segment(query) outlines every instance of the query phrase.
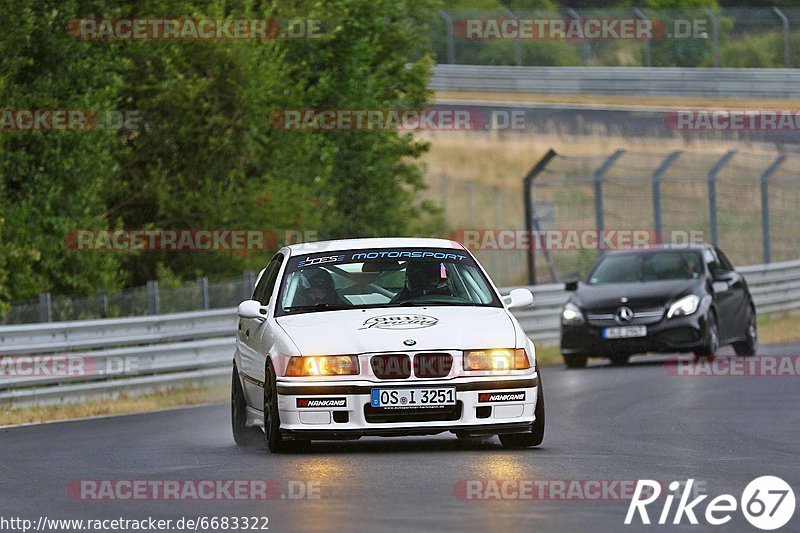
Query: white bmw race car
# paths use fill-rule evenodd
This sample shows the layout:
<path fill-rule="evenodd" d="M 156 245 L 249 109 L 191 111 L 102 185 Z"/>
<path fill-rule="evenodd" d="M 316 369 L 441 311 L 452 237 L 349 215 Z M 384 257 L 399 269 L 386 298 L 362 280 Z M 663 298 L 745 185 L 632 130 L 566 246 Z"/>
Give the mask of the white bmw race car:
<path fill-rule="evenodd" d="M 378 238 L 298 244 L 282 248 L 260 274 L 251 300 L 241 302 L 232 384 L 232 424 L 235 443 L 243 445 L 265 440 L 270 451 L 279 452 L 299 441 L 358 438 L 362 436 L 430 435 L 450 431 L 460 438 L 497 434 L 505 447 L 518 448 L 540 445 L 544 435 L 545 413 L 542 387 L 534 347 L 508 308 L 530 306 L 534 296 L 526 289 L 516 289 L 503 298 L 470 252 L 457 242 L 437 239 L 403 238 Z"/>

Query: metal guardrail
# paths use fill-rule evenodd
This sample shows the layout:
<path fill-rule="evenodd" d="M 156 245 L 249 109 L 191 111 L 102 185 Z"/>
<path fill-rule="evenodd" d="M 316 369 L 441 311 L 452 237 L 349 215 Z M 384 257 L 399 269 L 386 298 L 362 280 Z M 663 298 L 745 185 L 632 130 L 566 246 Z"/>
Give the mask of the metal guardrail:
<path fill-rule="evenodd" d="M 118 319 L 80 321 L 0 327 L 0 404 L 23 406 L 73 402 L 125 394 L 135 394 L 177 386 L 229 380 L 237 319 L 233 308 L 208 311 Z M 789 262 L 750 266 L 739 269 L 747 279 L 759 313 L 766 314 L 800 309 L 800 260 Z M 534 307 L 516 311 L 515 315 L 527 333 L 536 343 L 549 344 L 559 339 L 559 312 L 568 295 L 561 284 L 529 286 L 535 296 Z M 26 375 L 10 371 L 8 365 L 24 354 L 28 370 L 37 364 L 35 355 L 50 354 L 42 371 Z M 501 293 L 507 293 L 511 288 L 502 288 Z"/>
<path fill-rule="evenodd" d="M 695 96 L 727 98 L 800 98 L 800 70 L 792 69 L 696 68 L 600 67 L 552 67 L 447 65 L 441 64 L 434 67 L 429 87 L 438 91 L 519 92 L 549 94 L 565 94 L 578 93 L 614 95 Z"/>

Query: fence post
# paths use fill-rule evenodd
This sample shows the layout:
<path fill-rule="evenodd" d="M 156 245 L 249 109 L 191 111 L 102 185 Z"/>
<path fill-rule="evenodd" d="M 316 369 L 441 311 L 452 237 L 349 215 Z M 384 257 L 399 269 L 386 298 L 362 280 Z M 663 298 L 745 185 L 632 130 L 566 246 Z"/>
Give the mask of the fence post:
<path fill-rule="evenodd" d="M 159 314 L 160 308 L 159 293 L 158 288 L 158 284 L 157 280 L 151 280 L 147 282 L 147 292 L 148 314 L 153 315 Z"/>
<path fill-rule="evenodd" d="M 202 309 L 206 310 L 210 309 L 209 292 L 208 279 L 205 275 L 197 278 L 198 287 L 200 291 L 202 304 Z"/>
<path fill-rule="evenodd" d="M 789 20 L 779 8 L 774 6 L 772 8 L 774 13 L 781 19 L 784 32 L 784 64 L 785 68 L 791 68 L 791 40 Z"/>
<path fill-rule="evenodd" d="M 606 173 L 625 152 L 625 150 L 617 150 L 610 156 L 603 163 L 595 172 L 593 177 L 594 185 L 595 208 L 596 230 L 598 233 L 598 252 L 602 254 L 603 246 L 603 241 L 602 234 L 604 230 L 603 197 L 603 181 Z"/>
<path fill-rule="evenodd" d="M 652 176 L 653 214 L 654 212 L 654 227 L 656 234 L 656 239 L 658 243 L 663 243 L 663 226 L 661 206 L 661 178 L 668 169 L 678 158 L 684 151 L 678 150 L 669 154 L 654 172 Z"/>
<path fill-rule="evenodd" d="M 243 277 L 243 296 L 242 300 L 247 300 L 251 299 L 255 286 L 255 273 L 252 271 L 245 271 Z"/>
<path fill-rule="evenodd" d="M 579 47 L 579 53 L 581 64 L 581 66 L 586 66 L 588 62 L 588 44 L 586 39 L 581 39 Z M 579 14 L 574 8 L 569 8 L 566 10 L 569 16 L 575 19 L 579 19 L 581 18 Z"/>
<path fill-rule="evenodd" d="M 453 20 L 445 10 L 438 10 L 438 15 L 446 22 L 447 42 L 447 60 L 448 64 L 455 64 L 454 32 L 453 25 Z"/>
<path fill-rule="evenodd" d="M 705 12 L 711 20 L 712 28 L 712 50 L 714 65 L 717 69 L 720 65 L 719 36 L 719 31 L 718 20 L 716 16 L 710 8 L 704 7 Z"/>
<path fill-rule="evenodd" d="M 522 56 L 521 41 L 519 35 L 515 40 L 514 46 L 515 66 L 522 66 Z M 510 8 L 506 7 L 504 9 L 509 15 L 512 19 L 517 19 L 516 15 Z"/>
<path fill-rule="evenodd" d="M 710 224 L 712 236 L 712 243 L 717 246 L 719 241 L 716 184 L 718 174 L 729 161 L 736 153 L 736 151 L 729 151 L 720 158 L 712 167 L 709 171 L 707 176 L 708 184 L 709 206 Z"/>
<path fill-rule="evenodd" d="M 102 318 L 108 318 L 109 314 L 109 299 L 108 295 L 106 291 L 101 291 L 98 295 L 100 301 L 102 312 Z"/>
<path fill-rule="evenodd" d="M 780 155 L 762 174 L 760 178 L 761 205 L 762 225 L 762 233 L 763 263 L 771 263 L 771 239 L 770 220 L 769 197 L 768 187 L 769 179 L 786 159 L 787 155 Z"/>
<path fill-rule="evenodd" d="M 538 239 L 533 238 L 533 230 L 535 213 L 534 202 L 532 195 L 532 187 L 534 178 L 545 168 L 551 159 L 558 154 L 551 148 L 530 170 L 523 180 L 523 193 L 525 220 L 525 225 L 527 234 L 532 236 L 530 246 L 527 253 L 528 265 L 528 281 L 529 285 L 536 285 L 536 277 L 535 250 Z"/>
<path fill-rule="evenodd" d="M 47 292 L 39 293 L 39 300 L 40 322 L 52 322 L 52 310 L 51 293 Z"/>
<path fill-rule="evenodd" d="M 649 38 L 644 40 L 643 44 L 644 50 L 645 66 L 651 67 L 651 42 Z M 642 11 L 638 8 L 634 7 L 633 11 L 637 18 L 641 20 L 647 20 L 647 18 Z"/>

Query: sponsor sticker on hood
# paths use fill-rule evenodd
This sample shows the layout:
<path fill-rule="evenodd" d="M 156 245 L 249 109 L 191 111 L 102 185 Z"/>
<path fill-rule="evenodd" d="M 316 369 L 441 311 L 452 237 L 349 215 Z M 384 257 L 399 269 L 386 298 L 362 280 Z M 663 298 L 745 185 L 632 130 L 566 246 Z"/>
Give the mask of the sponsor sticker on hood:
<path fill-rule="evenodd" d="M 382 315 L 369 318 L 363 322 L 361 329 L 416 329 L 434 326 L 438 323 L 438 319 L 432 316 L 413 314 L 393 314 L 391 315 Z"/>

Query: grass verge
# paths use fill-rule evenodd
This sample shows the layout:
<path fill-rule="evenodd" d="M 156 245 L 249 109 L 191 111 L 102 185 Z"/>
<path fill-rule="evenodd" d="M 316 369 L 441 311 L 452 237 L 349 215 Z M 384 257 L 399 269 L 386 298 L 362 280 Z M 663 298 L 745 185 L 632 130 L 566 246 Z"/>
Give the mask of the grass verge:
<path fill-rule="evenodd" d="M 188 386 L 131 397 L 123 395 L 115 399 L 107 399 L 75 404 L 69 404 L 41 407 L 19 408 L 2 407 L 0 413 L 0 426 L 13 425 L 70 419 L 145 412 L 169 408 L 227 401 L 230 394 L 230 386 L 227 382 L 213 385 L 194 387 Z"/>

